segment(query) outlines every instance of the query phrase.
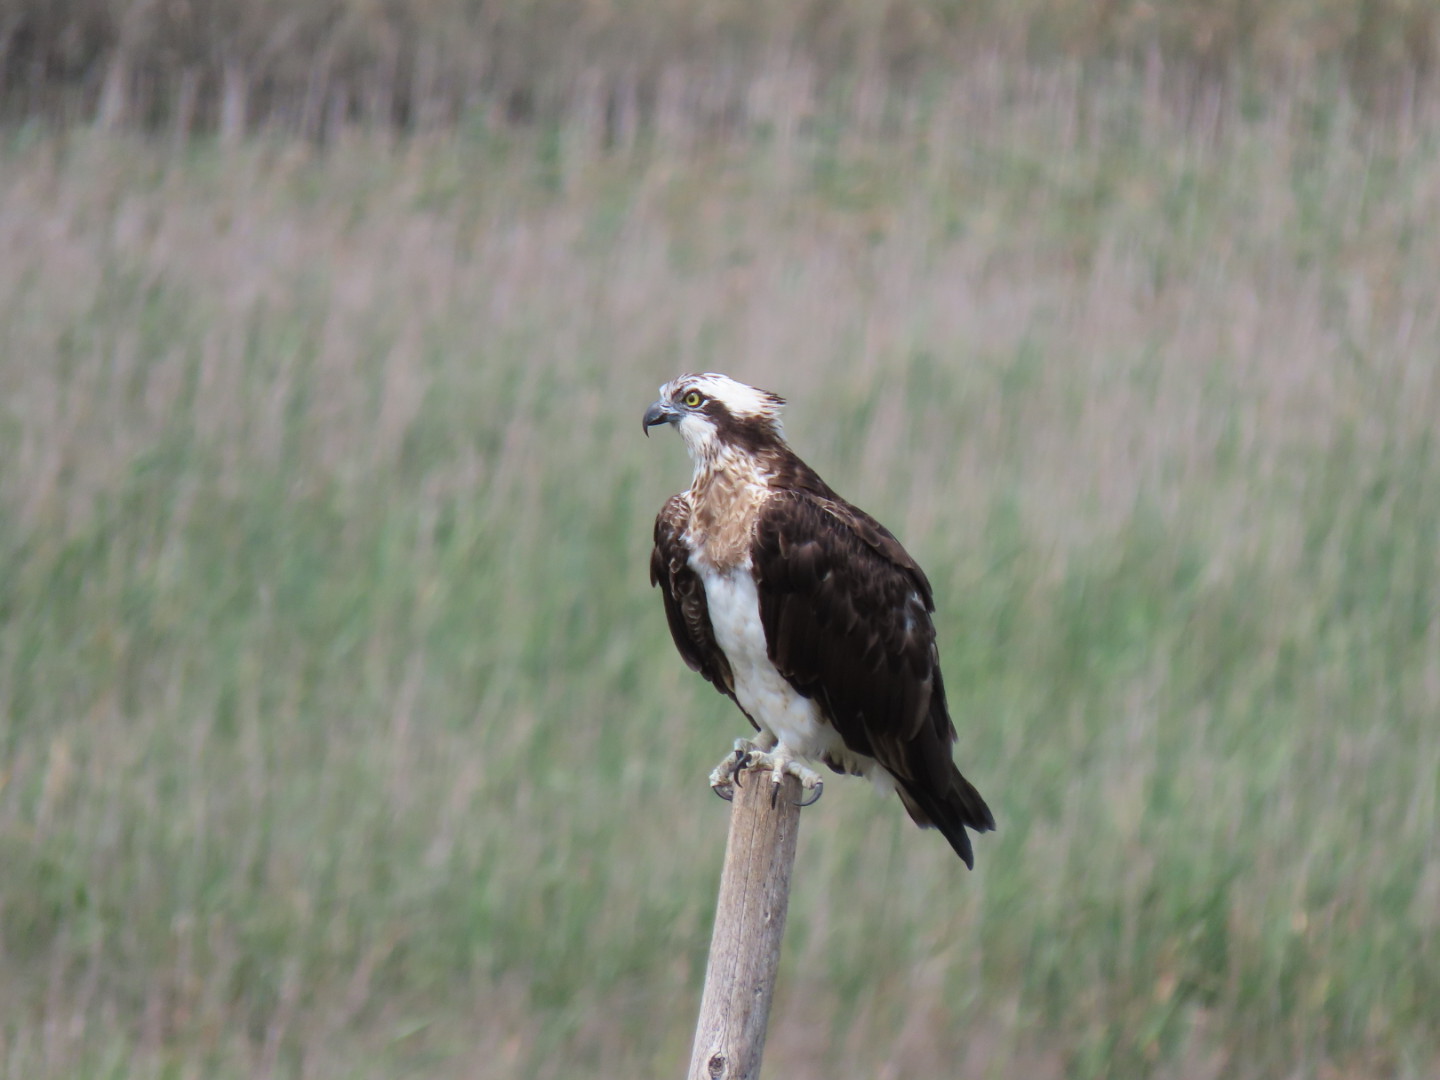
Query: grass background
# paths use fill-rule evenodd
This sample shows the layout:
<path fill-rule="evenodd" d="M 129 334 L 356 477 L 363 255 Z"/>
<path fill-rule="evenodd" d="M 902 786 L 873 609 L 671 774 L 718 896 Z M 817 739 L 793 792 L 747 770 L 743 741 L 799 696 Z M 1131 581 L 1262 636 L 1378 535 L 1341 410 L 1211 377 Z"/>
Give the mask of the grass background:
<path fill-rule="evenodd" d="M 838 489 L 892 526 L 931 574 L 962 765 L 994 806 L 1001 829 L 979 841 L 974 874 L 862 785 L 836 784 L 806 817 L 766 1071 L 780 1077 L 1429 1077 L 1439 1069 L 1440 539 L 1440 111 L 1421 94 L 1379 115 L 1341 78 L 1318 74 L 1280 88 L 1168 78 L 1165 66 L 1028 65 L 998 52 L 924 88 L 882 82 L 826 97 L 808 66 L 777 63 L 746 86 L 747 122 L 719 134 L 703 110 L 657 109 L 617 140 L 613 112 L 576 104 L 526 124 L 480 107 L 433 131 L 333 127 L 323 147 L 277 130 L 230 138 L 35 118 L 5 130 L 0 168 L 0 1076 L 20 1078 L 674 1075 L 688 1054 L 726 820 L 703 778 L 744 722 L 676 658 L 645 571 L 652 514 L 689 472 L 675 439 L 641 439 L 638 419 L 663 379 L 713 367 L 788 395 L 791 441 Z"/>
<path fill-rule="evenodd" d="M 1322 76 L 1341 79 L 1367 107 L 1402 108 L 1419 94 L 1433 93 L 1440 50 L 1440 4 L 1427 0 L 890 0 L 488 0 L 9 0 L 0 18 L 0 117 L 96 120 L 102 126 L 216 131 L 233 142 L 258 125 L 324 140 L 357 123 L 380 129 L 434 130 L 481 112 L 513 122 L 562 122 L 579 111 L 603 115 L 607 137 L 622 144 L 677 111 L 708 129 L 729 129 L 767 111 L 763 83 L 778 78 L 790 84 L 787 94 L 872 95 L 880 88 L 931 89 L 997 55 L 1012 64 L 1076 64 L 1093 69 L 1140 63 L 1180 78 L 1273 88 Z"/>

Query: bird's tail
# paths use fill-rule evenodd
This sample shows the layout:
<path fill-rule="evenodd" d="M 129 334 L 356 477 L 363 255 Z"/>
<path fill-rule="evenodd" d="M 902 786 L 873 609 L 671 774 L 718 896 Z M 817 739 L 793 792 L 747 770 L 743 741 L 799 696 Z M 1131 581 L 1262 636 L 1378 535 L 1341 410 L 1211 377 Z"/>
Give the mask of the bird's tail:
<path fill-rule="evenodd" d="M 901 800 L 914 821 L 922 827 L 932 827 L 939 830 L 968 868 L 973 868 L 973 850 L 966 827 L 982 833 L 996 828 L 993 815 L 978 790 L 951 764 L 945 785 L 919 785 L 902 782 L 898 785 Z"/>

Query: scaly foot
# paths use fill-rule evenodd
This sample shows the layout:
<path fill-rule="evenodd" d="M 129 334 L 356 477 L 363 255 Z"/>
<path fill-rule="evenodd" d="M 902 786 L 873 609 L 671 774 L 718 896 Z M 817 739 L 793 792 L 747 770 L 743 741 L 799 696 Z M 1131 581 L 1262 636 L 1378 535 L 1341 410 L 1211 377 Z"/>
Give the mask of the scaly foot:
<path fill-rule="evenodd" d="M 736 740 L 734 750 L 710 774 L 710 784 L 717 794 L 728 801 L 733 798 L 734 786 L 739 783 L 739 774 L 749 769 L 769 769 L 772 786 L 771 802 L 773 807 L 786 774 L 797 777 L 805 791 L 814 793 L 798 804 L 803 807 L 811 805 L 818 800 L 823 792 L 823 780 L 818 774 L 792 755 L 784 745 L 776 742 L 773 736 L 763 735 L 757 743 L 744 738 Z"/>
<path fill-rule="evenodd" d="M 745 738 L 735 740 L 733 751 L 716 766 L 709 778 L 710 785 L 716 794 L 728 801 L 732 800 L 737 775 L 748 766 L 749 754 L 763 754 L 775 745 L 773 738 L 762 734 L 758 743 Z"/>

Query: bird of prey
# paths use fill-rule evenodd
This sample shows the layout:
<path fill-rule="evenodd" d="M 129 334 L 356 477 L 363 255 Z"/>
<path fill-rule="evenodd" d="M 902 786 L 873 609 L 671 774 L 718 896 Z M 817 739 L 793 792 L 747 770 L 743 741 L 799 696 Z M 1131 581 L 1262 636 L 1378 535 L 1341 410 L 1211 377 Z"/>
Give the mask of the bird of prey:
<path fill-rule="evenodd" d="M 643 430 L 666 423 L 678 431 L 695 466 L 691 487 L 668 500 L 656 519 L 650 579 L 661 588 L 672 638 L 685 662 L 736 703 L 759 733 L 756 740 L 737 739 L 734 753 L 711 774 L 711 784 L 724 795 L 744 768 L 768 768 L 777 786 L 788 772 L 818 798 L 821 778 L 803 762 L 819 761 L 838 773 L 866 776 L 884 791 L 894 790 L 919 826 L 938 828 L 967 866 L 974 866 L 968 828 L 981 832 L 995 828 L 991 809 L 951 760 L 956 734 L 947 707 L 935 638 L 931 586 L 922 570 L 887 528 L 839 496 L 786 445 L 779 418 L 784 399 L 717 373 L 685 374 L 665 384 L 643 417 Z"/>

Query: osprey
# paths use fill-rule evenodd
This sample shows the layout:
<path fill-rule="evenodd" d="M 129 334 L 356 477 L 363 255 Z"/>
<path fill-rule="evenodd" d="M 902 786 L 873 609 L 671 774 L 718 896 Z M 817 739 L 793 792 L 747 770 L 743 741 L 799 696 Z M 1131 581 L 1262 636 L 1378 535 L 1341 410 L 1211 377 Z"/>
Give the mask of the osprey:
<path fill-rule="evenodd" d="M 659 399 L 644 414 L 643 429 L 668 423 L 678 431 L 695 465 L 691 488 L 669 499 L 656 519 L 650 580 L 662 590 L 669 627 L 683 660 L 736 703 L 759 733 L 757 741 L 737 740 L 734 753 L 711 774 L 711 784 L 724 795 L 743 768 L 768 767 L 775 785 L 790 773 L 818 798 L 821 778 L 801 762 L 820 761 L 838 773 L 867 776 L 882 790 L 894 790 L 919 826 L 938 828 L 968 867 L 974 864 L 968 829 L 993 830 L 994 818 L 977 790 L 958 772 L 950 753 L 957 734 L 948 714 L 932 620 L 932 591 L 924 573 L 889 530 L 837 494 L 787 446 L 780 425 L 782 398 L 715 373 L 682 375 L 661 387 Z"/>

